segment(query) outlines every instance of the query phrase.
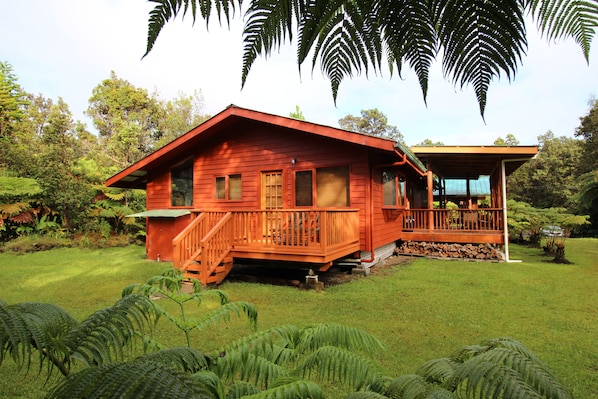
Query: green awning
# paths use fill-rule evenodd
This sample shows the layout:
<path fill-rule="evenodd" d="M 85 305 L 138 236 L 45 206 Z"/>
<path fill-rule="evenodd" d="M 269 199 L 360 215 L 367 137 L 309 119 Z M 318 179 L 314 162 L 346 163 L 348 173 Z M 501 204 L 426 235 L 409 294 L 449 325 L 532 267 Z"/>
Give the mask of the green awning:
<path fill-rule="evenodd" d="M 158 209 L 154 210 L 150 210 L 125 216 L 128 217 L 145 217 L 166 218 L 174 218 L 190 214 L 191 212 L 189 210 L 179 209 Z"/>

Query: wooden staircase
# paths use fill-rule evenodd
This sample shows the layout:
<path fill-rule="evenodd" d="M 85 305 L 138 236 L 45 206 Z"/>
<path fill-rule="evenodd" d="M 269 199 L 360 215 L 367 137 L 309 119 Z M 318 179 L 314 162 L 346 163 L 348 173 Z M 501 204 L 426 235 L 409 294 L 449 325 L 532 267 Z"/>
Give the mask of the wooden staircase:
<path fill-rule="evenodd" d="M 233 265 L 233 258 L 228 256 L 233 247 L 234 238 L 231 212 L 219 212 L 203 212 L 190 223 L 173 241 L 173 266 L 183 271 L 185 276 L 197 279 L 205 286 L 209 284 L 220 284 L 232 269 Z"/>

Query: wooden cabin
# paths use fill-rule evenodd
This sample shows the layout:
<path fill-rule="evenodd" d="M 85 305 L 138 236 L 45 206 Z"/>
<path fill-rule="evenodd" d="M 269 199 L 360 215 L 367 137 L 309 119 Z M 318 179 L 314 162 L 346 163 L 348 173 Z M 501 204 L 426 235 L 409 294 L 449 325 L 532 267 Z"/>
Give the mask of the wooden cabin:
<path fill-rule="evenodd" d="M 106 186 L 147 190 L 147 211 L 135 216 L 146 217 L 147 236 L 146 245 L 148 259 L 174 262 L 174 266 L 199 279 L 205 284 L 222 281 L 235 261 L 256 260 L 284 262 L 288 264 L 306 265 L 315 270 L 327 270 L 338 260 L 351 259 L 368 266 L 392 254 L 396 241 L 408 239 L 437 239 L 438 230 L 446 228 L 440 221 L 444 216 L 433 208 L 433 191 L 438 182 L 430 166 L 443 165 L 431 151 L 425 153 L 424 162 L 395 141 L 232 106 L 107 180 Z M 496 237 L 502 237 L 501 210 L 502 204 L 497 196 L 496 208 L 489 209 L 495 221 L 484 227 Z M 454 241 L 471 240 L 471 232 L 464 230 L 475 226 L 461 223 L 462 236 L 450 225 Z M 487 242 L 503 242 L 498 239 Z"/>

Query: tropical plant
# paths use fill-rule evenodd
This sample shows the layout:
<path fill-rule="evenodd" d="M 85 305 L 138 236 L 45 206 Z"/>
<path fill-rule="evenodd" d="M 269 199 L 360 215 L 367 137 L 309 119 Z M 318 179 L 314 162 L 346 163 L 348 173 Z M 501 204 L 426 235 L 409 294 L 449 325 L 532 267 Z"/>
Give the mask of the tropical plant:
<path fill-rule="evenodd" d="M 291 41 L 296 28 L 298 63 L 300 67 L 311 54 L 313 70 L 318 61 L 323 72 L 330 80 L 333 97 L 336 101 L 340 83 L 345 78 L 372 69 L 378 74 L 385 59 L 392 73 L 395 69 L 400 76 L 404 63 L 416 72 L 425 101 L 427 94 L 430 69 L 435 59 L 441 54 L 444 74 L 460 87 L 471 84 L 475 91 L 481 115 L 484 113 L 488 88 L 493 79 L 505 75 L 509 80 L 514 77 L 527 47 L 525 19 L 526 13 L 530 14 L 548 40 L 572 38 L 581 46 L 585 59 L 589 60 L 590 44 L 598 24 L 598 2 L 594 0 L 578 1 L 534 0 L 484 1 L 441 0 L 416 1 L 374 0 L 349 1 L 343 0 L 287 0 L 283 1 L 251 0 L 245 14 L 242 86 L 246 81 L 250 70 L 258 55 L 267 56 L 287 40 Z M 152 0 L 156 5 L 150 13 L 146 55 L 150 52 L 166 22 L 189 12 L 193 20 L 201 18 L 208 23 L 215 9 L 219 20 L 225 19 L 228 24 L 236 11 L 241 9 L 242 0 Z"/>
<path fill-rule="evenodd" d="M 382 386 L 373 387 L 377 395 L 370 395 L 370 392 L 361 392 L 349 395 L 348 399 L 399 398 L 405 399 L 428 398 L 456 398 L 572 398 L 571 393 L 542 361 L 518 341 L 507 338 L 495 338 L 476 345 L 463 347 L 447 357 L 428 361 L 421 366 L 415 374 L 401 376 Z"/>

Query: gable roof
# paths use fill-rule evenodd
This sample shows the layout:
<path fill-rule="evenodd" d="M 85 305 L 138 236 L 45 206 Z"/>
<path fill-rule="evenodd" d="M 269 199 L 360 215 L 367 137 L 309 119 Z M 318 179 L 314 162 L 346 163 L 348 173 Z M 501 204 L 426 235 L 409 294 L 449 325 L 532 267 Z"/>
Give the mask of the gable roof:
<path fill-rule="evenodd" d="M 422 175 L 426 170 L 425 166 L 408 150 L 393 140 L 344 130 L 288 117 L 284 117 L 230 105 L 223 111 L 161 148 L 111 177 L 106 182 L 107 187 L 136 188 L 145 188 L 149 171 L 162 167 L 168 167 L 180 159 L 181 154 L 189 151 L 199 143 L 238 123 L 250 121 L 267 124 L 292 130 L 351 143 L 381 151 L 391 153 L 403 159 Z"/>

